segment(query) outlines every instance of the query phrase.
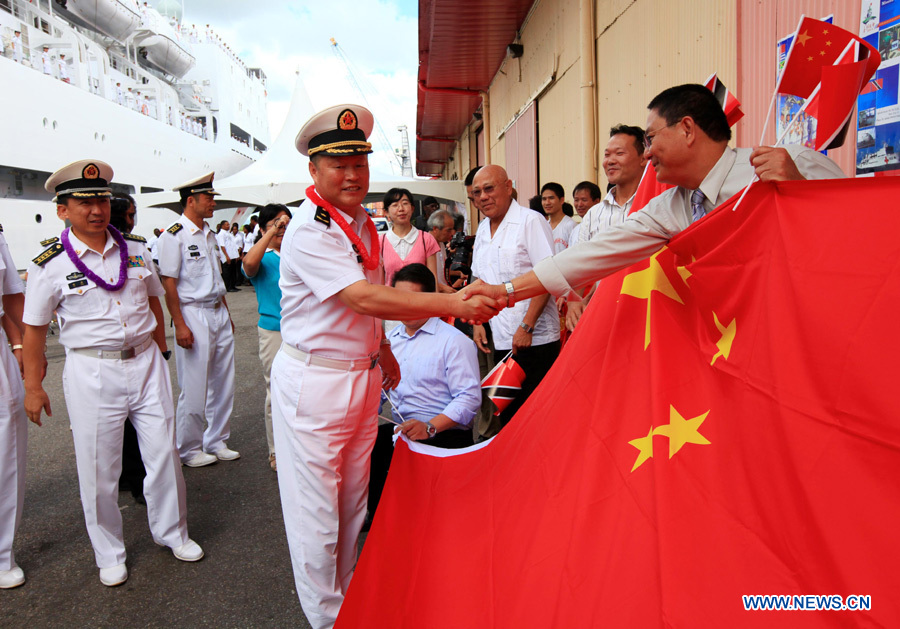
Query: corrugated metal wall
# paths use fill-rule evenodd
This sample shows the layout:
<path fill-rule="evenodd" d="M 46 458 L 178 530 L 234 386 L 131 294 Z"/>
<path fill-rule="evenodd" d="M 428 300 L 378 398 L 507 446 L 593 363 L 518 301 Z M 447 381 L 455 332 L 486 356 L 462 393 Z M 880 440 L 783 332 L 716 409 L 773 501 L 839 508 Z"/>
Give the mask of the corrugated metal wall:
<path fill-rule="evenodd" d="M 734 2 L 719 0 L 598 0 L 596 10 L 598 105 L 598 128 L 600 155 L 607 144 L 609 127 L 621 123 L 645 127 L 648 102 L 663 89 L 682 83 L 702 83 L 712 72 L 718 72 L 720 78 L 727 86 L 737 83 L 736 40 L 736 10 Z M 601 188 L 607 182 L 600 169 Z"/>
<path fill-rule="evenodd" d="M 759 143 L 764 121 L 775 85 L 777 62 L 776 41 L 795 31 L 801 15 L 818 18 L 834 14 L 834 24 L 858 34 L 861 5 L 861 0 L 738 0 L 737 43 L 740 52 L 738 81 L 735 87 L 735 93 L 742 102 L 746 117 L 736 125 L 736 143 L 741 146 L 753 146 Z M 855 175 L 855 147 L 856 127 L 854 122 L 848 134 L 845 146 L 829 152 L 829 156 L 839 164 L 846 174 Z M 774 117 L 770 122 L 764 143 L 770 144 L 775 142 Z"/>
<path fill-rule="evenodd" d="M 582 180 L 582 143 L 586 141 L 582 127 L 579 68 L 576 64 L 551 87 L 541 98 L 538 105 L 539 180 L 535 195 L 542 185 L 550 181 L 560 183 L 566 191 L 567 200 L 571 201 L 572 188 Z"/>
<path fill-rule="evenodd" d="M 503 145 L 503 132 L 534 98 L 538 101 L 539 155 L 539 184 L 563 171 L 578 172 L 582 140 L 578 75 L 579 41 L 579 0 L 538 0 L 522 31 L 520 43 L 524 46 L 524 55 L 519 59 L 507 59 L 490 87 L 491 129 L 491 162 L 504 165 L 507 153 Z"/>

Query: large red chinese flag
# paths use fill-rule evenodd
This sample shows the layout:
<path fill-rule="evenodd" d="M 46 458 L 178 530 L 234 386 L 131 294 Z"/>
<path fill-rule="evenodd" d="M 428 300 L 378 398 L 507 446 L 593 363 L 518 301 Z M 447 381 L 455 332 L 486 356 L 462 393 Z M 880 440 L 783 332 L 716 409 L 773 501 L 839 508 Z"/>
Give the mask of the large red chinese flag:
<path fill-rule="evenodd" d="M 509 629 L 811 627 L 900 627 L 900 545 L 895 534 L 900 515 L 900 407 L 897 394 L 900 348 L 900 214 L 892 201 L 900 197 L 900 181 L 872 179 L 756 184 L 735 213 L 723 206 L 681 234 L 652 258 L 605 280 L 550 374 L 507 427 L 483 447 L 440 459 L 425 447 L 399 442 L 375 519 L 337 624 L 338 629 Z M 869 595 L 869 611 L 745 611 L 742 595 Z M 856 221 L 847 208 L 865 208 Z"/>

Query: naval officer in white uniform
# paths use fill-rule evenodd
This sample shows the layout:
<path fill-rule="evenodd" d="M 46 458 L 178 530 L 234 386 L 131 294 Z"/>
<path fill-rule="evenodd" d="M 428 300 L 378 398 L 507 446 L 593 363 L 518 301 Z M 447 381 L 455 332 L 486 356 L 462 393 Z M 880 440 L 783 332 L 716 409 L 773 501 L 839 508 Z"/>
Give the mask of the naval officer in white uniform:
<path fill-rule="evenodd" d="M 72 225 L 30 264 L 24 312 L 25 409 L 29 419 L 38 424 L 43 410 L 51 414 L 49 398 L 42 385 L 47 327 L 56 311 L 60 324 L 59 342 L 67 349 L 63 385 L 72 430 L 83 509 L 102 584 L 113 587 L 127 580 L 121 515 L 117 505 L 124 423 L 127 416 L 136 430 L 147 475 L 144 484 L 150 526 L 154 542 L 171 548 L 178 559 L 195 562 L 204 556 L 201 548 L 188 537 L 184 481 L 173 441 L 173 406 L 169 373 L 162 352 L 167 350 L 160 300 L 163 290 L 142 238 L 123 234 L 109 225 L 111 167 L 98 160 L 82 160 L 61 168 L 46 181 L 45 188 L 56 195 L 57 215 Z"/>
<path fill-rule="evenodd" d="M 21 319 L 24 301 L 24 286 L 18 275 L 5 238 L 0 232 L 0 315 L 3 323 L 0 333 L 0 589 L 8 589 L 24 584 L 25 578 L 23 570 L 16 564 L 12 549 L 14 536 L 22 516 L 25 486 L 27 436 L 27 423 L 24 405 L 24 391 L 21 374 L 23 324 Z"/>
<path fill-rule="evenodd" d="M 182 217 L 162 233 L 158 241 L 159 270 L 166 293 L 166 303 L 175 327 L 177 376 L 180 390 L 176 415 L 176 443 L 183 463 L 191 468 L 239 458 L 239 453 L 227 447 L 234 396 L 234 329 L 224 295 L 226 290 L 222 277 L 216 237 L 204 220 L 212 217 L 217 193 L 213 188 L 214 172 L 174 188 L 181 194 Z"/>
<path fill-rule="evenodd" d="M 496 314 L 497 300 L 483 300 L 469 309 L 458 294 L 410 293 L 383 286 L 376 228 L 361 204 L 369 189 L 368 154 L 373 151 L 367 140 L 374 123 L 371 112 L 358 105 L 341 105 L 321 111 L 306 123 L 295 140 L 299 152 L 310 157 L 309 171 L 314 183 L 286 231 L 281 249 L 282 329 L 283 344 L 274 361 L 271 376 L 273 423 L 280 493 L 298 596 L 313 629 L 332 628 L 355 568 L 357 539 L 365 517 L 371 451 L 376 433 L 381 386 L 396 387 L 401 373 L 384 337 L 381 319 L 404 320 L 451 314 L 464 319 L 483 321 Z"/>

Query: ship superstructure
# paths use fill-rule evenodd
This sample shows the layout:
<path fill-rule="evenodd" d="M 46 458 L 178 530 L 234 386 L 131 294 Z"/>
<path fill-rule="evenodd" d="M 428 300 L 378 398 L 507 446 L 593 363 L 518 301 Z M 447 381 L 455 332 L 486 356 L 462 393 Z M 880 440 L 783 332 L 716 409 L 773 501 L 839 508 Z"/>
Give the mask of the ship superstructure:
<path fill-rule="evenodd" d="M 115 170 L 114 189 L 130 192 L 166 190 L 191 177 L 215 169 L 218 178 L 230 175 L 253 163 L 268 148 L 269 136 L 266 106 L 266 77 L 260 69 L 247 67 L 209 26 L 184 25 L 179 1 L 165 0 L 154 5 L 127 0 L 0 0 L 0 38 L 3 44 L 0 71 L 0 217 L 18 267 L 23 268 L 43 238 L 58 234 L 62 225 L 43 186 L 48 175 L 69 161 L 91 157 L 110 163 Z"/>

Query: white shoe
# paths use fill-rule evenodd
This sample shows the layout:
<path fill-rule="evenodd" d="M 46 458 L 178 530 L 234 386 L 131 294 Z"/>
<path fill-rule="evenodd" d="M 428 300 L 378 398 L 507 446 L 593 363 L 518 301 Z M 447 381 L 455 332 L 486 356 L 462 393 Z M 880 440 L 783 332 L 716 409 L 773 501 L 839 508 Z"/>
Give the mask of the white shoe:
<path fill-rule="evenodd" d="M 173 553 L 176 558 L 182 561 L 189 562 L 193 562 L 198 561 L 203 558 L 204 552 L 200 546 L 190 538 L 186 543 L 178 547 L 172 548 Z"/>
<path fill-rule="evenodd" d="M 109 587 L 117 586 L 125 582 L 128 577 L 127 569 L 124 563 L 110 568 L 100 568 L 100 579 L 102 584 Z"/>
<path fill-rule="evenodd" d="M 200 467 L 210 465 L 217 462 L 217 457 L 203 452 L 199 452 L 186 462 L 182 463 L 186 466 L 191 467 Z"/>
<path fill-rule="evenodd" d="M 0 571 L 0 589 L 11 589 L 22 585 L 25 581 L 25 576 L 23 570 L 15 564 L 10 570 L 6 570 Z"/>
<path fill-rule="evenodd" d="M 240 453 L 236 451 L 230 449 L 224 446 L 223 448 L 215 452 L 215 457 L 219 460 L 224 461 L 228 461 L 235 460 L 240 458 Z"/>

